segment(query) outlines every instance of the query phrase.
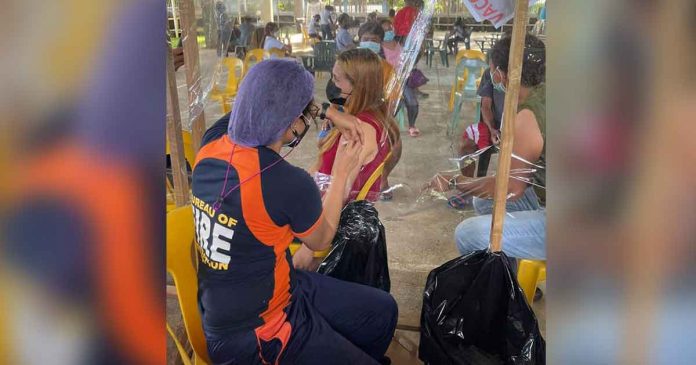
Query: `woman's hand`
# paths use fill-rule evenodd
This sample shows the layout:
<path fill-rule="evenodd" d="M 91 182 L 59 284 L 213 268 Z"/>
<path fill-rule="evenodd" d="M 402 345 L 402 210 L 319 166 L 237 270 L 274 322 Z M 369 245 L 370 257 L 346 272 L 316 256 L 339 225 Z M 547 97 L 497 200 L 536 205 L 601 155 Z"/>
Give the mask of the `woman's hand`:
<path fill-rule="evenodd" d="M 351 172 L 360 164 L 360 154 L 362 150 L 362 144 L 358 141 L 341 139 L 337 142 L 339 144 L 331 175 L 335 178 L 341 177 L 345 179 L 349 176 Z"/>
<path fill-rule="evenodd" d="M 364 137 L 362 129 L 361 130 L 359 120 L 355 117 L 349 114 L 340 112 L 332 105 L 326 110 L 326 116 L 341 133 L 345 139 L 353 141 L 359 141 L 362 145 L 364 142 Z"/>

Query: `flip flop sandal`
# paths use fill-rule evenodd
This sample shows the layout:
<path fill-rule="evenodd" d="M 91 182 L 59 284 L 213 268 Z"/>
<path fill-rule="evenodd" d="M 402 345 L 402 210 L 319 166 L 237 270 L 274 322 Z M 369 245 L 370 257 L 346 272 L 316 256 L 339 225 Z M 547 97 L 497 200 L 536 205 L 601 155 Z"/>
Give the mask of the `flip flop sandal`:
<path fill-rule="evenodd" d="M 416 138 L 414 137 L 418 137 L 420 135 L 420 131 L 416 128 L 414 127 L 410 127 L 408 131 L 410 136 Z"/>
<path fill-rule="evenodd" d="M 380 195 L 380 200 L 385 201 L 391 201 L 393 198 L 393 192 L 389 191 L 391 192 L 382 192 Z"/>

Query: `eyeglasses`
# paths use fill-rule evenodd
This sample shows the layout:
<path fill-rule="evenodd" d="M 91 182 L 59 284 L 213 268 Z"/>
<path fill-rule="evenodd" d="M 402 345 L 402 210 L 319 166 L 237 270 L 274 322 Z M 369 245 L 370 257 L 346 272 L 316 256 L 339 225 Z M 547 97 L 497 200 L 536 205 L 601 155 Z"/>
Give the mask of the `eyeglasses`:
<path fill-rule="evenodd" d="M 310 120 L 314 120 L 319 116 L 321 108 L 312 102 L 303 110 L 302 115 L 303 116 Z"/>

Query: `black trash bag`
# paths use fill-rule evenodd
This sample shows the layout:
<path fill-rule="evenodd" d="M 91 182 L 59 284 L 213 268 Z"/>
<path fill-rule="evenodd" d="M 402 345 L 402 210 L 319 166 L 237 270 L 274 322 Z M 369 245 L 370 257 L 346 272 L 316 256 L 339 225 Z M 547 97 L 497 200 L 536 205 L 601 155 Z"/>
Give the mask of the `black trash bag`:
<path fill-rule="evenodd" d="M 480 250 L 450 261 L 430 272 L 425 287 L 422 307 L 419 358 L 427 364 L 437 365 L 460 364 L 545 364 L 545 342 L 540 333 L 537 320 L 514 275 L 506 255 L 500 252 L 492 253 L 487 250 Z"/>
<path fill-rule="evenodd" d="M 390 288 L 390 280 L 388 268 L 385 230 L 378 216 L 378 212 L 370 202 L 362 200 L 350 202 L 343 208 L 337 232 L 332 243 L 332 248 L 330 252 L 320 265 L 317 271 L 322 274 L 343 280 L 371 286 L 389 292 Z"/>

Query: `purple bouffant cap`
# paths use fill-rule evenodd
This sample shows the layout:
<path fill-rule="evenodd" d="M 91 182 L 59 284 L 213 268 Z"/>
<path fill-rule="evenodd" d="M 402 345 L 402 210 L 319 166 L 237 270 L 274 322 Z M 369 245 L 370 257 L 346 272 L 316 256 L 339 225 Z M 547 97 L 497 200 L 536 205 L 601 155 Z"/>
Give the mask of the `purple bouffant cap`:
<path fill-rule="evenodd" d="M 238 144 L 250 147 L 269 145 L 279 140 L 290 125 L 302 112 L 313 98 L 314 78 L 303 66 L 292 60 L 272 59 L 260 62 L 251 68 L 243 80 L 238 92 L 230 119 L 228 134 L 231 140 Z"/>

